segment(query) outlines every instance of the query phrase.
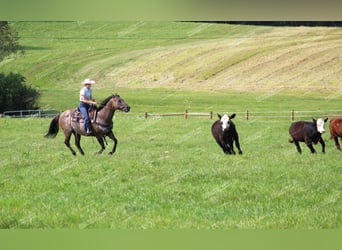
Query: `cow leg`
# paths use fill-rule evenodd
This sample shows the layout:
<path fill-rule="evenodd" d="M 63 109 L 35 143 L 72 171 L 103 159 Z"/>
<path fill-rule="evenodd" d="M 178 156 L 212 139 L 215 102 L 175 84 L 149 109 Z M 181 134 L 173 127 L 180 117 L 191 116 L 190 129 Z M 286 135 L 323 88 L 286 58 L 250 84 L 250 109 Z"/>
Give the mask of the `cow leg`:
<path fill-rule="evenodd" d="M 319 141 L 321 143 L 322 147 L 322 153 L 325 153 L 325 143 L 322 137 L 321 137 Z"/>
<path fill-rule="evenodd" d="M 312 141 L 310 140 L 306 140 L 306 143 L 310 150 L 312 154 L 316 153 L 316 152 L 312 144 Z"/>
<path fill-rule="evenodd" d="M 294 143 L 296 147 L 298 152 L 301 154 L 302 152 L 301 148 L 299 144 L 299 141 L 295 140 L 294 139 Z"/>
<path fill-rule="evenodd" d="M 239 140 L 238 135 L 236 135 L 235 140 L 235 144 L 238 150 L 238 152 L 241 156 L 242 152 L 242 149 L 241 151 Z"/>
<path fill-rule="evenodd" d="M 223 144 L 223 150 L 225 154 L 230 154 L 228 155 L 232 154 L 232 150 L 227 144 Z"/>
<path fill-rule="evenodd" d="M 341 151 L 341 149 L 340 145 L 338 141 L 338 137 L 336 136 L 334 136 L 333 139 L 334 139 L 336 148 L 340 151 Z M 342 137 L 341 140 L 342 142 Z"/>
<path fill-rule="evenodd" d="M 309 147 L 309 148 L 312 154 L 315 154 L 316 152 L 312 144 L 313 143 L 310 143 L 306 145 Z"/>
<path fill-rule="evenodd" d="M 226 144 L 228 144 L 231 151 L 231 154 L 235 155 L 236 154 L 234 150 L 233 144 L 233 140 L 228 140 L 230 141 Z"/>
<path fill-rule="evenodd" d="M 218 140 L 217 141 L 218 145 L 220 146 L 225 154 L 231 154 L 231 149 L 227 146 L 229 145 L 225 144 L 226 143 Z"/>
<path fill-rule="evenodd" d="M 75 138 L 75 144 L 81 154 L 84 155 L 84 152 L 80 145 L 81 135 L 77 133 L 74 134 Z"/>

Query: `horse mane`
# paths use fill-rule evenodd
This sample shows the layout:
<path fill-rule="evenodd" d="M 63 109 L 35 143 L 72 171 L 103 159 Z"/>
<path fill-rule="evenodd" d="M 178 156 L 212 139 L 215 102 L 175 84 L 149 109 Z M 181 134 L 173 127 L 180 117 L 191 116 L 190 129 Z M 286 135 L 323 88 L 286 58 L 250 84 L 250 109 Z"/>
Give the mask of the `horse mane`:
<path fill-rule="evenodd" d="M 104 108 L 109 101 L 113 98 L 116 97 L 121 97 L 117 94 L 114 94 L 108 97 L 104 100 L 102 101 L 100 105 L 97 109 L 97 111 L 99 111 Z"/>

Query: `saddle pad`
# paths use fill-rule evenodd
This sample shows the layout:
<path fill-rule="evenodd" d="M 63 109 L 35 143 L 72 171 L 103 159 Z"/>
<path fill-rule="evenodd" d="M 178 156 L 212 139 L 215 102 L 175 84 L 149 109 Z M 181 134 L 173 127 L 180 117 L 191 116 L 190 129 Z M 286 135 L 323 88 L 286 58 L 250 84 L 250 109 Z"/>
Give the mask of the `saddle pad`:
<path fill-rule="evenodd" d="M 73 122 L 78 122 L 82 120 L 84 120 L 83 116 L 79 109 L 77 108 L 76 108 L 72 111 L 71 116 L 71 118 Z"/>
<path fill-rule="evenodd" d="M 71 118 L 73 122 L 77 122 L 84 121 L 83 115 L 82 114 L 79 109 L 80 108 L 76 108 L 72 111 L 71 116 Z M 94 109 L 90 109 L 89 111 L 88 109 L 88 115 L 90 119 L 90 120 L 92 123 L 96 114 L 94 113 L 96 113 Z"/>

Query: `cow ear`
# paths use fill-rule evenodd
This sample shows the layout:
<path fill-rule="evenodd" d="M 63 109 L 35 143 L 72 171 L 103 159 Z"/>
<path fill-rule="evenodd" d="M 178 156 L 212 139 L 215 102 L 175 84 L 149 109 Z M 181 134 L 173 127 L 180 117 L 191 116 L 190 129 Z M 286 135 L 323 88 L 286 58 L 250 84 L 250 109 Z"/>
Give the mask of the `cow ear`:
<path fill-rule="evenodd" d="M 324 120 L 324 122 L 327 122 L 328 121 L 328 117 L 327 116 Z"/>
<path fill-rule="evenodd" d="M 221 119 L 222 116 L 218 113 L 217 114 L 219 119 Z"/>
<path fill-rule="evenodd" d="M 231 119 L 232 119 L 237 115 L 234 113 L 230 116 L 228 117 Z"/>

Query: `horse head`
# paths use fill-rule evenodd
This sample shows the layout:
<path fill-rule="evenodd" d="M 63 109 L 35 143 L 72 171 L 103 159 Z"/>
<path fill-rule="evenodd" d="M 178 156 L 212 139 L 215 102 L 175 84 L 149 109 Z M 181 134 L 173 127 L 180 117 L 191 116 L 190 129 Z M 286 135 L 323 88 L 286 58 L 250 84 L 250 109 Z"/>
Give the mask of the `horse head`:
<path fill-rule="evenodd" d="M 115 94 L 114 94 L 111 99 L 111 108 L 114 110 L 120 110 L 125 112 L 129 112 L 130 110 L 130 106 L 119 96 L 121 95 Z"/>

